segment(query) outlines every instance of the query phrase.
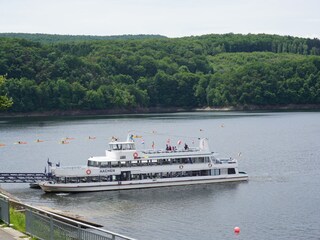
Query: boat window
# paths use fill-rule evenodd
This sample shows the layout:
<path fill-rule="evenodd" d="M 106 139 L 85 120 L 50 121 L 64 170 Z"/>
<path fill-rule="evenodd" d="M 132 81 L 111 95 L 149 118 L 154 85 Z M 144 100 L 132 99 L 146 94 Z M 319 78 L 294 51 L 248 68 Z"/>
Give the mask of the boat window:
<path fill-rule="evenodd" d="M 101 168 L 107 168 L 108 166 L 108 162 L 101 162 L 101 166 L 100 164 Z"/>
<path fill-rule="evenodd" d="M 88 166 L 94 166 L 94 161 L 88 160 Z"/>
<path fill-rule="evenodd" d="M 178 162 L 179 164 L 178 159 L 173 159 L 175 158 L 171 159 L 171 163 L 174 164 L 178 164 Z"/>
<path fill-rule="evenodd" d="M 99 167 L 101 163 L 96 161 L 88 160 L 88 166 L 95 167 Z"/>
<path fill-rule="evenodd" d="M 110 144 L 109 147 L 110 145 L 110 150 L 122 150 L 122 145 L 120 144 Z"/>
<path fill-rule="evenodd" d="M 123 144 L 123 148 L 122 146 L 123 150 L 135 150 L 134 145 L 133 143 L 129 143 L 127 144 Z"/>
<path fill-rule="evenodd" d="M 235 173 L 235 168 L 228 168 L 228 174 L 235 174 L 236 172 Z"/>
<path fill-rule="evenodd" d="M 109 150 L 115 151 L 120 150 L 135 150 L 135 148 L 134 143 L 128 143 L 124 144 L 118 143 L 111 143 L 113 144 L 109 144 Z"/>
<path fill-rule="evenodd" d="M 112 167 L 120 167 L 121 163 L 122 162 L 112 162 Z"/>
<path fill-rule="evenodd" d="M 194 163 L 204 163 L 205 162 L 205 158 L 203 157 L 196 157 L 198 158 L 194 158 Z"/>
<path fill-rule="evenodd" d="M 219 175 L 220 175 L 220 169 L 213 169 L 213 174 L 214 176 Z"/>
<path fill-rule="evenodd" d="M 187 164 L 188 163 L 192 163 L 192 162 L 191 158 L 183 158 L 182 161 L 182 163 Z"/>

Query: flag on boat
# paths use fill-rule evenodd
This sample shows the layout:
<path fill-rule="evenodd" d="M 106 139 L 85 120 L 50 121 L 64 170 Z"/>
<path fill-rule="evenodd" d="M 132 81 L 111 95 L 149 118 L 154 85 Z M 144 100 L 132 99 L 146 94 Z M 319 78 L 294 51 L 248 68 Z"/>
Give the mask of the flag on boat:
<path fill-rule="evenodd" d="M 153 150 L 155 148 L 155 144 L 153 140 L 152 145 Z"/>
<path fill-rule="evenodd" d="M 144 139 L 141 139 L 141 144 L 145 144 L 145 143 Z"/>
<path fill-rule="evenodd" d="M 178 140 L 177 144 L 180 145 L 182 144 L 182 141 L 180 140 Z"/>
<path fill-rule="evenodd" d="M 52 166 L 52 162 L 49 161 L 49 158 L 47 161 L 48 166 L 52 167 L 50 166 Z"/>

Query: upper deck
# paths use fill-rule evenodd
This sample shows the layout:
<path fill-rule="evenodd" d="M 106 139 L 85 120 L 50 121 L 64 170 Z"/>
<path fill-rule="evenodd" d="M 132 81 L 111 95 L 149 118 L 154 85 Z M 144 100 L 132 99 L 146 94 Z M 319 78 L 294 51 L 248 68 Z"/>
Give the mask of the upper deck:
<path fill-rule="evenodd" d="M 94 161 L 103 162 L 107 161 L 111 162 L 118 161 L 127 161 L 143 159 L 150 159 L 173 158 L 182 158 L 203 157 L 208 156 L 214 154 L 209 150 L 208 143 L 208 139 L 201 139 L 200 142 L 199 147 L 194 147 L 190 148 L 186 145 L 185 147 L 178 148 L 174 147 L 165 149 L 149 149 L 137 150 L 134 141 L 127 141 L 123 142 L 113 141 L 109 143 L 109 148 L 106 152 L 105 156 L 94 157 L 90 157 L 88 161 Z"/>

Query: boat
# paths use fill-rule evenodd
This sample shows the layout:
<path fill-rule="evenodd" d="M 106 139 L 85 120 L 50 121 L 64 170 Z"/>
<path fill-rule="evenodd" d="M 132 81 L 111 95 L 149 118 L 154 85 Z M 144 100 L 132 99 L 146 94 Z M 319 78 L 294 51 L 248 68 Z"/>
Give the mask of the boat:
<path fill-rule="evenodd" d="M 46 192 L 86 192 L 149 188 L 201 184 L 224 182 L 248 181 L 248 173 L 238 171 L 238 163 L 236 159 L 232 158 L 218 158 L 215 153 L 210 151 L 207 137 L 199 140 L 199 147 L 189 147 L 186 143 L 184 147 L 175 148 L 167 145 L 165 149 L 149 149 L 138 150 L 132 136 L 134 135 L 129 135 L 126 141 L 119 141 L 114 138 L 109 144 L 109 148 L 106 152 L 105 156 L 91 157 L 88 160 L 86 166 L 59 166 L 51 167 L 49 174 L 51 179 L 38 183 L 42 190 Z"/>
<path fill-rule="evenodd" d="M 39 185 L 40 182 L 35 182 L 33 183 L 29 183 L 29 187 L 33 189 L 41 189 L 41 187 Z"/>

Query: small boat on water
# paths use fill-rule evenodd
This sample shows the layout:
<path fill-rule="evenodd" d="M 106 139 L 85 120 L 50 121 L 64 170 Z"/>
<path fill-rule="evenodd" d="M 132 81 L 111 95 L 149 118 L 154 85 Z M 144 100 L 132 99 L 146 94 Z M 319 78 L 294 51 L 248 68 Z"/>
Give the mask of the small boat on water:
<path fill-rule="evenodd" d="M 40 182 L 39 185 L 44 192 L 83 192 L 134 189 L 186 185 L 248 180 L 248 175 L 244 172 L 239 172 L 237 160 L 232 158 L 223 159 L 217 158 L 215 153 L 211 152 L 209 148 L 208 139 L 204 138 L 199 140 L 199 147 L 193 148 L 189 148 L 186 143 L 184 148 L 178 149 L 167 145 L 166 149 L 161 149 L 137 150 L 132 135 L 129 135 L 126 141 L 120 141 L 113 139 L 109 144 L 109 148 L 106 152 L 106 156 L 92 157 L 89 158 L 86 166 L 61 166 L 51 167 L 49 174 L 52 180 L 48 181 Z"/>

